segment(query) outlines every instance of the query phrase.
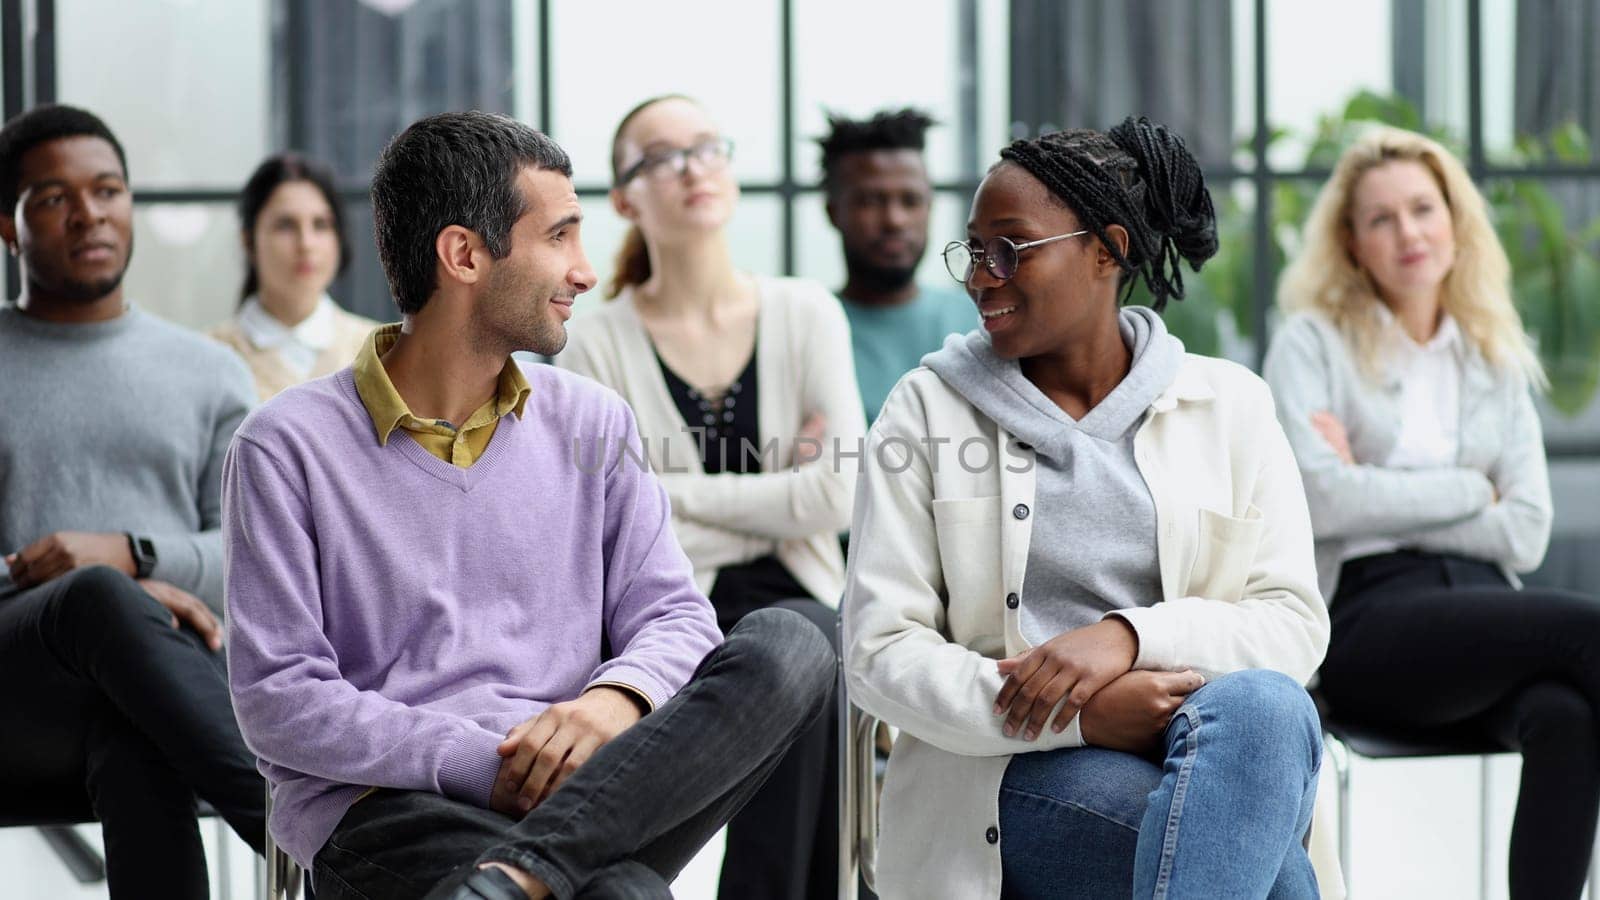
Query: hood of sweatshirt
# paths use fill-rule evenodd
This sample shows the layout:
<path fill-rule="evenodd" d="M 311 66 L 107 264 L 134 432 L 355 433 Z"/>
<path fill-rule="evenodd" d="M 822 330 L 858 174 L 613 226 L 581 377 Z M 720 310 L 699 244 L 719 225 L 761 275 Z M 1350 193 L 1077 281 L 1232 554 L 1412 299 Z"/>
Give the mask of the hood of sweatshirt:
<path fill-rule="evenodd" d="M 1075 431 L 1108 442 L 1118 442 L 1142 417 L 1151 404 L 1172 384 L 1184 360 L 1183 342 L 1168 333 L 1160 316 L 1148 307 L 1132 306 L 1119 310 L 1120 332 L 1133 357 L 1128 375 L 1079 421 L 1071 418 L 1022 374 L 1019 362 L 996 356 L 988 333 L 982 329 L 947 337 L 942 348 L 925 356 L 921 361 L 954 390 L 1021 442 L 1030 443 L 1038 454 L 1059 463 L 1068 458 L 1071 433 Z"/>

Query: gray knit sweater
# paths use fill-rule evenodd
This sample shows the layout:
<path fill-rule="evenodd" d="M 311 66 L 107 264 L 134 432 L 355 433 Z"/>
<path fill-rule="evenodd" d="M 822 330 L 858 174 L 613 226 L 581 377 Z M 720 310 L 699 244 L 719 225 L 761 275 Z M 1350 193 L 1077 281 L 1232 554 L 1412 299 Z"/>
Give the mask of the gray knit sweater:
<path fill-rule="evenodd" d="M 107 322 L 59 325 L 29 317 L 10 304 L 0 304 L 0 553 L 11 553 L 55 531 L 133 532 L 153 538 L 159 560 L 152 576 L 196 594 L 221 614 L 224 570 L 220 532 L 222 463 L 229 441 L 254 399 L 253 380 L 240 358 L 220 344 L 135 309 Z M 16 590 L 0 567 L 0 598 Z"/>

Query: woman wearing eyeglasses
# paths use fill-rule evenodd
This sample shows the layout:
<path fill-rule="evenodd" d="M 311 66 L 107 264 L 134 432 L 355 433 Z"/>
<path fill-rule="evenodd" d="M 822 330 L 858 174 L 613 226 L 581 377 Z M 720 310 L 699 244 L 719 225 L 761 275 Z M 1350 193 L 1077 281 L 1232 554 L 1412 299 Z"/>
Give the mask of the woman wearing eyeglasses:
<path fill-rule="evenodd" d="M 983 181 L 973 201 L 965 240 L 946 247 L 946 264 L 978 306 L 982 329 L 950 339 L 890 393 L 863 455 L 844 614 L 847 679 L 853 702 L 899 729 L 882 796 L 877 887 L 885 898 L 1204 897 L 1314 897 L 1318 886 L 1302 842 L 1311 816 L 1322 743 L 1317 716 L 1302 686 L 1323 657 L 1329 625 L 1316 580 L 1309 518 L 1294 460 L 1262 380 L 1234 363 L 1186 354 L 1157 313 L 1183 294 L 1180 260 L 1196 269 L 1217 250 L 1213 206 L 1197 164 L 1178 137 L 1149 121 L 1130 119 L 1107 133 L 1077 129 L 1013 143 Z M 1149 286 L 1155 308 L 1119 306 L 1135 278 Z"/>
<path fill-rule="evenodd" d="M 643 102 L 622 120 L 613 142 L 613 208 L 632 223 L 610 286 L 612 301 L 570 323 L 568 346 L 554 361 L 619 390 L 635 411 L 652 464 L 671 500 L 674 529 L 725 630 L 754 609 L 778 604 L 803 613 L 835 641 L 836 606 L 845 578 L 838 534 L 848 526 L 856 463 L 834 451 L 857 452 L 865 421 L 852 367 L 848 322 L 837 300 L 820 284 L 797 279 L 753 276 L 735 269 L 725 232 L 740 192 L 729 168 L 732 147 L 700 105 L 678 95 Z M 723 898 L 833 898 L 836 892 L 837 778 L 833 715 L 824 716 L 803 736 L 730 826 L 720 889 Z"/>

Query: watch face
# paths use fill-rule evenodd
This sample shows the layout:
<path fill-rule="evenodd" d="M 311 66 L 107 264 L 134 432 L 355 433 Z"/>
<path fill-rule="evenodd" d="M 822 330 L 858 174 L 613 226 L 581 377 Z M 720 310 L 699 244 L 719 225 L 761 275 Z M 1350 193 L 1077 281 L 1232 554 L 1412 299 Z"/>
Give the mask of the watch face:
<path fill-rule="evenodd" d="M 133 541 L 134 547 L 136 577 L 147 577 L 152 573 L 157 560 L 155 546 L 152 540 L 148 538 L 138 538 Z"/>

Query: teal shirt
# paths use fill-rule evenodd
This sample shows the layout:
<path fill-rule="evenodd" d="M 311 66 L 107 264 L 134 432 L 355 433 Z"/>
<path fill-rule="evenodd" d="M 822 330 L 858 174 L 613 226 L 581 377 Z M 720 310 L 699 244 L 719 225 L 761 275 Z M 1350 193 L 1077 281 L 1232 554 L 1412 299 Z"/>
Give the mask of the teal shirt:
<path fill-rule="evenodd" d="M 919 366 L 923 355 L 941 348 L 947 334 L 968 332 L 979 325 L 975 305 L 964 292 L 956 288 L 932 289 L 924 287 L 912 301 L 892 307 L 872 307 L 841 300 L 849 321 L 856 374 L 869 426 L 875 420 L 888 393 L 901 376 Z"/>

